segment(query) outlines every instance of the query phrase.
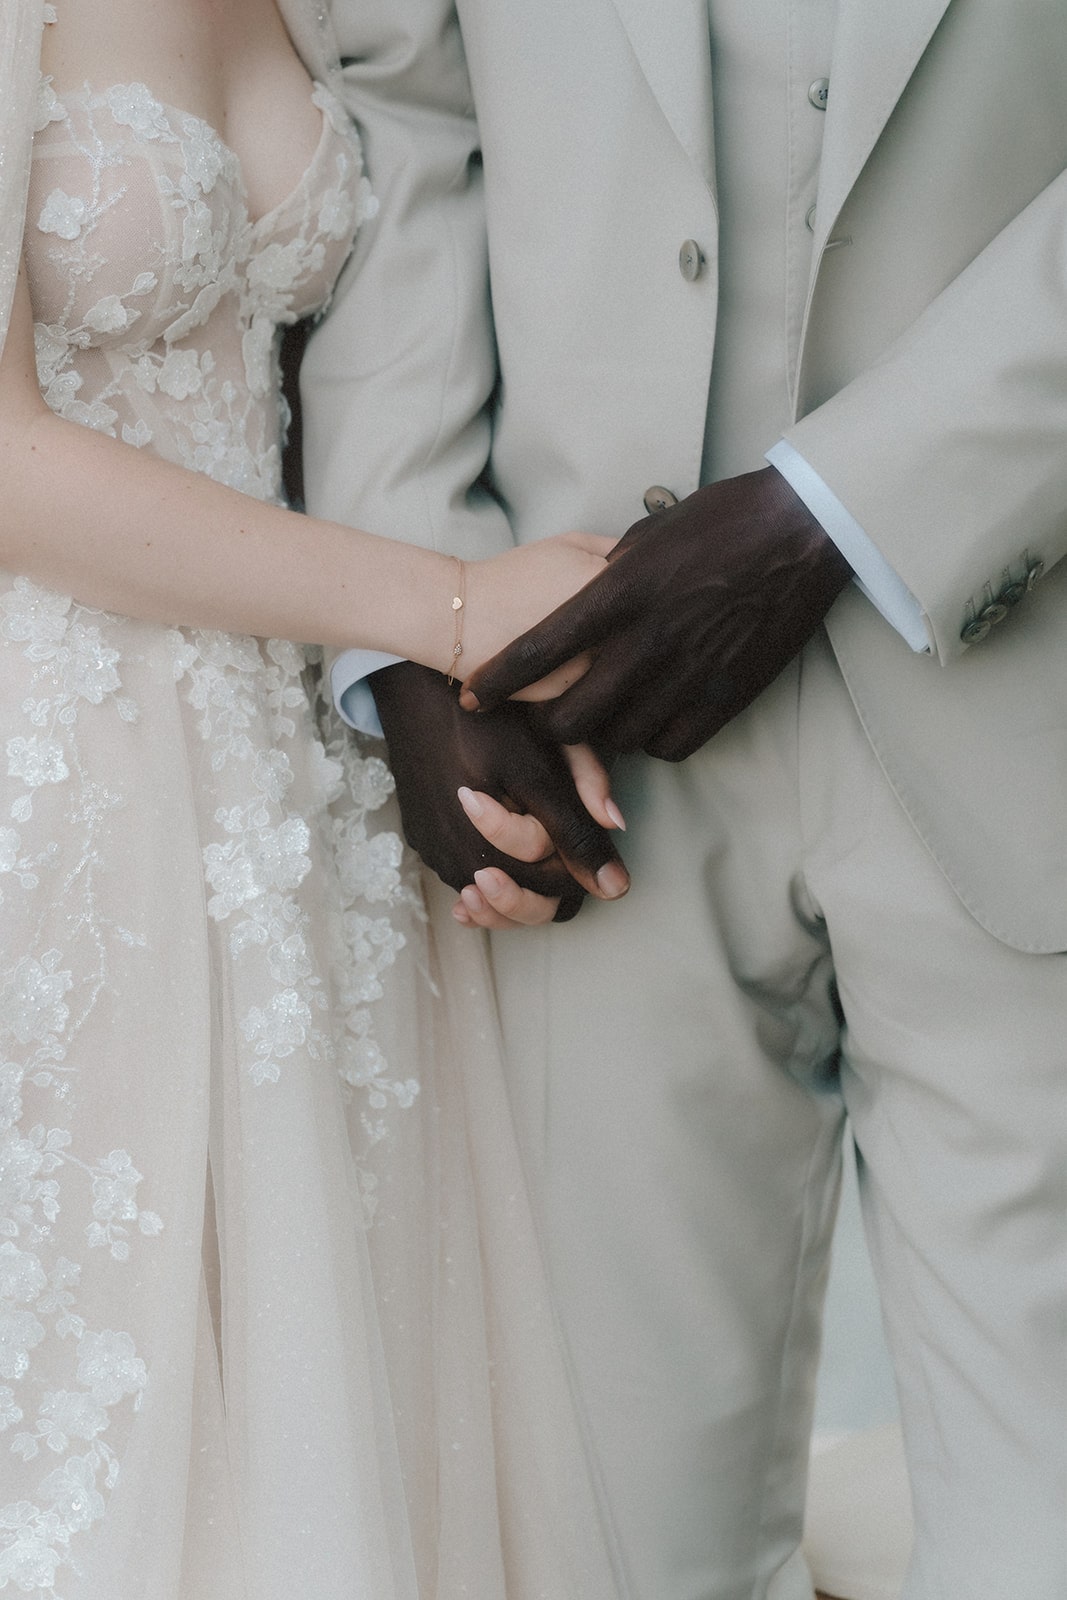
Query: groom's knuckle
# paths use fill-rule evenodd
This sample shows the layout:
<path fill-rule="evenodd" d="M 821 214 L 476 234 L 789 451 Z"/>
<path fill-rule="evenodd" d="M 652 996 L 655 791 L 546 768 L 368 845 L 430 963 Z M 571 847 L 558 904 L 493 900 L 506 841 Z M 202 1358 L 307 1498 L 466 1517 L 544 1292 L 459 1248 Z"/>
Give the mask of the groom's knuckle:
<path fill-rule="evenodd" d="M 508 678 L 522 684 L 529 682 L 529 674 L 543 675 L 546 650 L 544 644 L 532 637 L 519 639 L 508 650 Z"/>
<path fill-rule="evenodd" d="M 569 705 L 562 701 L 553 704 L 546 714 L 546 720 L 554 738 L 564 744 L 575 744 L 583 742 L 587 736 L 589 728 L 589 714 L 579 706 Z"/>
<path fill-rule="evenodd" d="M 566 813 L 560 820 L 556 833 L 556 844 L 561 854 L 589 864 L 595 861 L 597 865 L 602 864 L 607 852 L 602 832 L 598 825 L 585 813 Z"/>
<path fill-rule="evenodd" d="M 554 744 L 581 742 L 567 738 L 563 730 L 571 720 L 571 712 L 564 699 L 557 698 L 538 702 L 530 707 L 530 716 L 541 736 Z"/>
<path fill-rule="evenodd" d="M 558 860 L 554 858 L 547 861 L 529 864 L 513 864 L 512 875 L 521 888 L 541 896 L 555 898 L 559 896 L 570 879 L 566 870 Z"/>

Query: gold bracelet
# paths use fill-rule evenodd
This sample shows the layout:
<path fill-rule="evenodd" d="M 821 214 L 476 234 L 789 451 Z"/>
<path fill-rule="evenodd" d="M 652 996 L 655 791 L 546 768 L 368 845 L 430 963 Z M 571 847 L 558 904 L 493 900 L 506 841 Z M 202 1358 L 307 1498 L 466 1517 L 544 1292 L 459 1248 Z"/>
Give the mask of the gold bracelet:
<path fill-rule="evenodd" d="M 458 569 L 458 582 L 457 591 L 453 594 L 451 605 L 454 615 L 454 637 L 450 667 L 447 678 L 448 685 L 452 686 L 455 680 L 458 660 L 463 652 L 462 636 L 463 632 L 463 617 L 465 602 L 465 581 L 466 571 L 464 562 L 460 558 L 452 556 Z"/>

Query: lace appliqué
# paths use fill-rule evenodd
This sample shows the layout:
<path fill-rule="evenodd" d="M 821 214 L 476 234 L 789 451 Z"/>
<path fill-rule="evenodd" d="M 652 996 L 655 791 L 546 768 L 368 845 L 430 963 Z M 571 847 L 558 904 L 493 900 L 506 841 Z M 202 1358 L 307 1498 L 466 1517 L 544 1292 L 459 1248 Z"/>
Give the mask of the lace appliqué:
<path fill-rule="evenodd" d="M 409 1107 L 418 1091 L 417 1080 L 393 1078 L 374 1036 L 371 1005 L 383 995 L 383 976 L 406 942 L 387 915 L 392 908 L 417 905 L 417 893 L 402 875 L 403 844 L 394 832 L 372 833 L 367 821 L 392 793 L 393 779 L 382 761 L 362 756 L 339 721 L 326 749 L 313 729 L 308 686 L 308 652 L 282 641 L 254 641 L 216 633 L 175 631 L 171 636 L 174 667 L 220 780 L 230 768 L 243 772 L 241 789 L 253 797 L 215 810 L 216 837 L 203 848 L 209 917 L 225 927 L 233 963 L 263 968 L 254 984 L 258 999 L 238 1016 L 244 1051 L 242 1067 L 257 1084 L 278 1080 L 283 1062 L 297 1052 L 334 1064 L 348 1087 L 366 1092 L 364 1126 L 371 1137 L 384 1137 L 383 1111 L 390 1105 Z M 310 919 L 298 893 L 316 858 L 325 865 L 318 907 L 329 948 L 316 952 L 309 941 Z M 298 809 L 291 802 L 298 763 L 304 774 L 300 792 L 311 797 Z M 261 737 L 264 717 L 272 739 L 269 748 L 249 737 L 254 728 Z"/>
<path fill-rule="evenodd" d="M 55 1466 L 43 1467 L 35 1498 L 0 1507 L 0 1588 L 11 1582 L 26 1592 L 49 1587 L 70 1559 L 71 1539 L 104 1515 L 106 1494 L 118 1479 L 118 1456 L 104 1437 L 116 1414 L 136 1410 L 149 1376 L 128 1332 L 90 1328 L 77 1308 L 82 1266 L 49 1248 L 64 1203 L 87 1205 L 86 1246 L 121 1264 L 130 1258 L 133 1238 L 159 1234 L 163 1219 L 137 1202 L 141 1177 L 126 1150 L 115 1149 L 91 1161 L 79 1156 L 68 1128 L 38 1122 L 22 1133 L 25 1088 L 51 1094 L 57 1110 L 69 1104 L 78 1066 L 78 1041 L 107 981 L 111 943 L 136 943 L 134 935 L 103 916 L 95 893 L 104 820 L 123 800 L 90 776 L 79 742 L 79 721 L 87 707 L 109 707 L 119 723 L 134 723 L 138 707 L 121 693 L 120 652 L 106 641 L 108 618 L 19 578 L 0 598 L 0 635 L 33 664 L 30 693 L 21 706 L 31 732 L 11 735 L 5 743 L 6 775 L 16 789 L 8 826 L 0 827 L 0 873 L 18 896 L 28 896 L 49 878 L 47 894 L 61 898 L 79 969 L 57 947 L 25 950 L 0 978 L 0 1359 L 0 1432 L 27 1422 L 8 1445 L 28 1463 L 46 1450 Z M 64 821 L 74 835 L 63 882 L 51 881 L 61 851 L 55 839 L 25 846 L 23 834 L 35 831 L 35 801 L 42 788 L 70 787 Z M 42 1391 L 33 1374 L 35 1353 L 47 1354 L 49 1372 L 66 1371 L 68 1387 Z"/>
<path fill-rule="evenodd" d="M 330 91 L 316 84 L 311 97 L 323 114 L 323 132 L 314 162 L 295 189 L 264 217 L 250 221 L 240 162 L 215 131 L 199 117 L 166 105 L 139 82 L 59 98 L 47 78 L 39 88 L 34 202 L 28 246 L 48 267 L 35 272 L 45 313 L 36 324 L 38 374 L 48 403 L 56 413 L 142 448 L 151 443 L 184 465 L 259 498 L 277 499 L 280 485 L 280 386 L 277 358 L 279 328 L 321 309 L 361 219 L 375 212 L 352 127 Z M 115 220 L 133 209 L 143 214 L 150 239 L 115 241 Z M 139 161 L 130 162 L 129 139 L 137 140 Z M 218 338 L 222 308 L 228 323 L 225 339 Z M 60 183 L 45 176 L 54 165 Z"/>
<path fill-rule="evenodd" d="M 387 992 L 385 974 L 407 942 L 387 913 L 400 908 L 416 920 L 426 917 L 412 862 L 397 832 L 374 828 L 374 816 L 394 792 L 393 774 L 378 756 L 364 754 L 338 715 L 328 694 L 320 693 L 319 717 L 328 756 L 340 764 L 344 779 L 326 820 L 330 853 L 336 867 L 340 904 L 340 939 L 335 952 L 339 1006 L 346 1023 L 339 1069 L 348 1088 L 366 1092 L 360 1119 L 369 1143 L 376 1143 L 388 1133 L 386 1113 L 390 1107 L 409 1109 L 420 1089 L 416 1078 L 394 1076 L 374 1035 L 372 1006 Z"/>
<path fill-rule="evenodd" d="M 0 654 L 11 720 L 0 739 L 0 895 L 13 937 L 0 976 L 0 1434 L 21 1465 L 18 1497 L 0 1508 L 0 1587 L 47 1594 L 79 1565 L 78 1541 L 104 1518 L 134 1417 L 153 1381 L 154 1352 L 88 1309 L 124 1303 L 105 1272 L 133 1280 L 165 1221 L 141 1204 L 137 1149 L 98 1145 L 78 1118 L 106 1061 L 106 1004 L 136 1004 L 136 976 L 167 954 L 143 929 L 164 926 L 126 890 L 123 828 L 137 829 L 138 803 L 159 804 L 155 740 L 180 741 L 174 758 L 193 757 L 180 813 L 202 855 L 207 917 L 225 953 L 235 999 L 240 1071 L 265 1090 L 284 1070 L 340 1072 L 351 1093 L 365 1096 L 367 1134 L 383 1135 L 386 1108 L 411 1105 L 418 1084 L 392 1078 L 374 1039 L 371 1008 L 404 941 L 389 914 L 408 899 L 398 838 L 366 827 L 390 787 L 384 769 L 318 740 L 311 723 L 306 652 L 292 645 L 153 628 L 92 610 L 19 577 L 0 586 Z M 280 494 L 276 327 L 322 307 L 369 201 L 354 135 L 333 97 L 315 89 L 325 119 L 319 148 L 306 176 L 269 217 L 250 223 L 238 160 L 204 122 L 163 104 L 138 83 L 60 98 L 49 79 L 41 82 L 26 244 L 41 385 L 55 412 L 268 499 Z M 122 1120 L 122 1084 L 115 1091 L 114 1119 Z"/>
<path fill-rule="evenodd" d="M 260 642 L 216 632 L 171 633 L 175 676 L 196 716 L 197 729 L 208 748 L 218 793 L 234 800 L 215 809 L 216 838 L 203 847 L 204 872 L 209 889 L 208 916 L 226 927 L 229 951 L 235 966 L 246 971 L 251 963 L 266 970 L 248 981 L 259 999 L 237 1017 L 245 1045 L 242 1066 L 256 1084 L 278 1080 L 281 1062 L 300 1050 L 314 1062 L 333 1058 L 334 1044 L 328 1020 L 329 997 L 309 942 L 310 916 L 295 893 L 311 870 L 311 829 L 306 814 L 286 803 L 295 781 L 294 762 L 302 758 L 320 810 L 341 775 L 310 732 L 307 693 L 301 678 L 307 661 L 299 647 L 280 641 Z"/>

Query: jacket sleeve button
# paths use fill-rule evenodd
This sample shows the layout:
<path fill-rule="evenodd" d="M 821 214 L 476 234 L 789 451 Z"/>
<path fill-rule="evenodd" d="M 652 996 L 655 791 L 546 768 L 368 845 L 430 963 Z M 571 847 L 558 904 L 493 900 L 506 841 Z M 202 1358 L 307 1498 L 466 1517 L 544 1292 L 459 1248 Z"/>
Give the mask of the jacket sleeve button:
<path fill-rule="evenodd" d="M 687 239 L 682 244 L 679 251 L 679 267 L 683 278 L 688 282 L 693 282 L 701 275 L 705 262 L 705 257 L 698 244 L 693 239 Z"/>
<path fill-rule="evenodd" d="M 974 619 L 965 625 L 960 634 L 961 640 L 967 644 L 976 644 L 985 638 L 990 632 L 991 624 L 980 617 Z"/>

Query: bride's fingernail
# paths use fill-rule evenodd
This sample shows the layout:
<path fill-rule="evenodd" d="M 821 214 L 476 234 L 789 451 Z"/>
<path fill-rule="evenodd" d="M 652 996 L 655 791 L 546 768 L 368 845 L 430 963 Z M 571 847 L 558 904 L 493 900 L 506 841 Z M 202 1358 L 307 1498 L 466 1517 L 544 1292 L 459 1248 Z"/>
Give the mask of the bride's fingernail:
<path fill-rule="evenodd" d="M 624 869 L 618 862 L 613 861 L 608 863 L 599 870 L 596 876 L 597 884 L 604 898 L 611 900 L 621 897 L 627 890 L 629 886 L 629 879 Z"/>
<path fill-rule="evenodd" d="M 457 792 L 461 805 L 468 816 L 473 819 L 477 819 L 483 814 L 484 804 L 475 792 L 468 787 L 462 785 Z"/>
<path fill-rule="evenodd" d="M 496 870 L 483 868 L 475 872 L 474 876 L 475 882 L 485 895 L 489 896 L 500 893 L 501 888 L 500 877 Z"/>
<path fill-rule="evenodd" d="M 482 914 L 488 909 L 486 901 L 479 891 L 472 885 L 468 885 L 461 892 L 462 899 L 469 910 L 475 914 Z"/>
<path fill-rule="evenodd" d="M 608 798 L 605 803 L 605 811 L 608 816 L 616 828 L 622 831 L 626 831 L 626 823 L 621 811 L 612 799 Z"/>

